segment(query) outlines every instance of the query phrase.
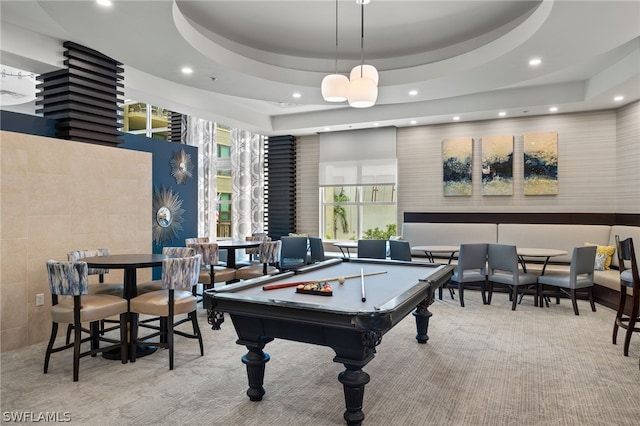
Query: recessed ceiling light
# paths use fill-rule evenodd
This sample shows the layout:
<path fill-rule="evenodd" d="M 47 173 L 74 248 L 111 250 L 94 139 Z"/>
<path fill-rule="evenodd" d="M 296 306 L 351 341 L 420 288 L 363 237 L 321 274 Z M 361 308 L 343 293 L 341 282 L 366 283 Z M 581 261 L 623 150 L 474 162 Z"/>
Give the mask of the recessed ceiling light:
<path fill-rule="evenodd" d="M 506 112 L 502 111 L 497 114 L 501 117 L 502 117 L 506 116 Z"/>
<path fill-rule="evenodd" d="M 458 116 L 454 116 L 453 119 L 455 121 L 459 121 L 460 119 L 460 117 Z"/>
<path fill-rule="evenodd" d="M 104 6 L 107 7 L 112 6 L 112 2 L 109 0 L 96 0 L 96 1 L 100 6 Z"/>
<path fill-rule="evenodd" d="M 412 120 L 411 119 L 410 124 L 414 125 L 418 122 L 416 120 Z"/>
<path fill-rule="evenodd" d="M 614 101 L 618 102 L 624 100 L 624 96 L 619 95 L 615 97 L 614 96 Z"/>
<path fill-rule="evenodd" d="M 416 90 L 411 90 L 410 92 L 409 90 L 409 95 L 412 96 L 416 96 L 418 93 L 418 91 Z"/>
<path fill-rule="evenodd" d="M 529 65 L 532 66 L 536 66 L 540 65 L 542 61 L 541 60 L 540 58 L 533 58 L 529 61 Z"/>
<path fill-rule="evenodd" d="M 297 92 L 294 92 L 292 96 L 297 99 L 297 98 L 301 98 L 301 93 Z"/>
<path fill-rule="evenodd" d="M 549 110 L 551 112 L 557 112 L 558 110 L 558 108 L 556 107 L 550 107 Z"/>
<path fill-rule="evenodd" d="M 189 67 L 183 67 L 181 70 L 183 74 L 191 74 L 193 73 L 193 69 Z"/>

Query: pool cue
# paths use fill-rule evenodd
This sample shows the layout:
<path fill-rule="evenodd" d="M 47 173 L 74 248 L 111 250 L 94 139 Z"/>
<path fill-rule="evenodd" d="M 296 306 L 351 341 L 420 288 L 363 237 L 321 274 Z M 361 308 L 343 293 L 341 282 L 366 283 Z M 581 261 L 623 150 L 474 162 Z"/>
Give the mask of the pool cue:
<path fill-rule="evenodd" d="M 366 302 L 365 287 L 364 275 L 363 268 L 361 268 L 361 280 L 362 302 Z"/>
<path fill-rule="evenodd" d="M 354 275 L 343 276 L 320 279 L 305 281 L 301 281 L 288 283 L 276 284 L 268 284 L 262 287 L 264 291 L 282 288 L 293 287 L 302 284 L 311 284 L 321 282 L 325 282 L 336 281 L 341 278 L 346 279 L 361 277 L 362 274 L 356 274 Z M 387 271 L 378 271 L 364 274 L 364 276 L 367 276 L 387 273 Z"/>

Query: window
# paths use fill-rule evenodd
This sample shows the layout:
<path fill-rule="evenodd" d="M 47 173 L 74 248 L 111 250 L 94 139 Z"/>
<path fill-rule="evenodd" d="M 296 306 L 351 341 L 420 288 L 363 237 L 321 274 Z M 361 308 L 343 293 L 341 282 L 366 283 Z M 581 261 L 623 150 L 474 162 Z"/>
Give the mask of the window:
<path fill-rule="evenodd" d="M 124 104 L 123 108 L 122 131 L 162 140 L 168 140 L 168 135 L 169 129 L 168 125 L 169 121 L 169 112 L 167 109 L 138 102 Z"/>
<path fill-rule="evenodd" d="M 369 185 L 367 186 L 330 186 L 321 188 L 323 234 L 325 239 L 334 240 L 356 240 L 361 238 L 374 239 L 387 239 L 393 235 L 397 235 L 397 207 L 395 193 L 395 185 Z"/>

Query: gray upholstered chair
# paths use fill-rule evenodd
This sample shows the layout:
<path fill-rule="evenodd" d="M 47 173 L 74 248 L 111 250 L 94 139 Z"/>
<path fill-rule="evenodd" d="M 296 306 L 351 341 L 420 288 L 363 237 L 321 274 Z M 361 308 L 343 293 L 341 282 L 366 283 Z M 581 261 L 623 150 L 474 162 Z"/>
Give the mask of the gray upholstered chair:
<path fill-rule="evenodd" d="M 294 270 L 303 267 L 307 264 L 308 238 L 301 236 L 284 236 L 280 239 L 281 243 L 279 267 L 281 271 Z"/>
<path fill-rule="evenodd" d="M 109 273 L 109 269 L 97 268 L 88 268 L 88 275 L 98 275 L 98 283 L 89 283 L 89 294 L 108 294 L 123 297 L 124 283 L 104 283 L 105 275 Z M 67 260 L 71 262 L 77 262 L 87 257 L 104 256 L 110 255 L 110 250 L 105 248 L 95 249 L 75 250 L 67 253 Z M 104 323 L 118 323 L 118 321 L 108 319 L 100 320 L 100 330 L 101 334 L 119 328 L 117 326 L 106 328 Z M 66 341 L 67 345 L 70 342 L 73 331 L 73 324 L 68 324 Z"/>
<path fill-rule="evenodd" d="M 387 248 L 387 240 L 378 239 L 370 240 L 362 240 L 358 240 L 358 246 L 357 257 L 362 258 L 385 259 L 387 254 L 386 250 Z"/>
<path fill-rule="evenodd" d="M 389 246 L 390 258 L 393 260 L 412 261 L 410 242 L 403 240 L 389 240 Z"/>
<path fill-rule="evenodd" d="M 197 299 L 192 293 L 192 287 L 197 284 L 200 270 L 201 255 L 197 254 L 190 257 L 184 257 L 170 258 L 163 261 L 162 272 L 162 290 L 154 291 L 140 295 L 130 300 L 131 324 L 131 338 L 130 345 L 131 361 L 135 362 L 137 345 L 150 345 L 167 348 L 169 352 L 169 368 L 173 371 L 174 361 L 174 335 L 177 334 L 181 336 L 199 340 L 200 356 L 204 355 L 202 337 L 199 327 L 196 313 L 197 305 Z M 158 332 L 142 337 L 138 337 L 140 314 L 164 318 Z M 176 324 L 175 316 L 185 314 L 192 321 L 193 333 L 187 333 L 174 328 Z M 152 341 L 155 337 L 159 338 Z"/>
<path fill-rule="evenodd" d="M 281 241 L 264 241 L 259 245 L 258 258 L 260 263 L 255 265 L 242 267 L 236 271 L 236 279 L 245 280 L 266 275 L 273 275 L 279 273 L 279 270 L 274 266 L 278 263 Z"/>
<path fill-rule="evenodd" d="M 308 237 L 309 242 L 310 254 L 310 259 L 311 263 L 321 262 L 325 260 L 325 256 L 323 242 L 320 237 L 312 237 Z"/>
<path fill-rule="evenodd" d="M 488 244 L 484 243 L 474 243 L 472 244 L 461 244 L 459 249 L 458 262 L 455 268 L 453 276 L 450 279 L 451 282 L 457 284 L 460 306 L 464 308 L 464 285 L 468 283 L 480 283 L 483 304 L 487 304 L 486 294 L 487 270 L 487 264 Z"/>
<path fill-rule="evenodd" d="M 597 247 L 595 246 L 585 246 L 581 247 L 575 247 L 573 250 L 569 273 L 565 274 L 553 272 L 538 277 L 540 303 L 543 304 L 542 297 L 545 294 L 543 285 L 555 287 L 556 293 L 556 303 L 560 303 L 558 294 L 561 290 L 571 298 L 575 315 L 579 315 L 576 296 L 576 292 L 582 290 L 587 291 L 592 311 L 596 312 L 593 296 L 593 287 L 594 265 Z"/>
<path fill-rule="evenodd" d="M 623 351 L 625 356 L 628 356 L 631 337 L 633 332 L 640 332 L 640 326 L 635 324 L 640 324 L 639 310 L 640 308 L 640 277 L 637 259 L 632 238 L 627 238 L 621 241 L 619 236 L 615 235 L 620 275 L 620 300 L 615 319 L 613 331 L 613 344 L 616 344 L 618 329 L 621 327 L 626 330 Z M 628 316 L 624 314 L 628 288 L 632 288 L 632 299 L 631 312 Z"/>
<path fill-rule="evenodd" d="M 487 303 L 491 303 L 494 283 L 499 283 L 508 285 L 512 290 L 511 298 L 512 302 L 512 310 L 516 310 L 518 294 L 533 287 L 536 306 L 538 302 L 538 295 L 537 276 L 533 274 L 525 273 L 519 269 L 519 261 L 515 245 L 499 244 L 492 243 L 488 245 L 488 275 L 489 287 Z"/>
<path fill-rule="evenodd" d="M 162 247 L 162 254 L 166 255 L 173 258 L 180 257 L 189 257 L 195 255 L 193 248 L 189 247 Z M 159 279 L 137 284 L 137 293 L 138 295 L 146 293 L 153 291 L 162 290 L 162 279 Z M 194 297 L 196 294 L 196 290 L 197 286 L 194 286 L 193 291 Z"/>
<path fill-rule="evenodd" d="M 122 363 L 127 363 L 127 301 L 120 297 L 108 294 L 88 294 L 88 265 L 84 262 L 60 262 L 50 259 L 46 264 L 49 287 L 52 298 L 52 305 L 51 310 L 52 324 L 51 335 L 47 346 L 44 363 L 44 373 L 47 374 L 51 354 L 73 348 L 73 381 L 79 381 L 79 359 L 88 355 L 94 356 L 103 351 L 119 348 Z M 100 335 L 98 327 L 100 320 L 119 315 L 120 341 Z M 59 323 L 73 325 L 74 335 L 73 342 L 68 342 L 61 346 L 54 347 Z M 83 352 L 80 345 L 85 342 L 91 342 L 91 349 Z M 89 323 L 89 330 L 82 329 L 82 323 Z M 99 346 L 101 341 L 111 343 L 103 348 Z M 82 338 L 82 332 L 89 333 L 88 337 Z"/>
<path fill-rule="evenodd" d="M 104 283 L 104 276 L 109 273 L 109 269 L 95 268 L 88 268 L 88 275 L 98 275 L 98 284 L 89 284 L 89 294 L 110 294 L 122 297 L 124 287 L 123 283 Z M 106 256 L 110 255 L 110 250 L 105 248 L 101 248 L 97 249 L 77 250 L 67 252 L 67 261 L 80 261 L 84 258 L 89 257 L 102 256 Z"/>
<path fill-rule="evenodd" d="M 216 282 L 226 282 L 234 280 L 236 271 L 234 268 L 229 268 L 222 266 L 218 266 L 219 260 L 219 251 L 217 243 L 203 242 L 192 242 L 191 239 L 187 239 L 186 246 L 193 249 L 196 254 L 200 254 L 202 258 L 202 262 L 203 266 L 199 275 L 198 283 L 202 283 L 204 289 L 213 288 Z"/>

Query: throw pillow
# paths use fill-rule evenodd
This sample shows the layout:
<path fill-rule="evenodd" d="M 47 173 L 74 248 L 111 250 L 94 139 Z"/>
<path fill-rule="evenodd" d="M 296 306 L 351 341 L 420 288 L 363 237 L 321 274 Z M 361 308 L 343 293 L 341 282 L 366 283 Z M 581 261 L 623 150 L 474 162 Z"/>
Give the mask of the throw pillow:
<path fill-rule="evenodd" d="M 594 270 L 601 271 L 605 270 L 605 264 L 607 256 L 606 254 L 602 253 L 597 253 L 596 256 L 594 266 Z"/>
<path fill-rule="evenodd" d="M 605 269 L 610 269 L 610 266 L 612 261 L 612 257 L 616 250 L 615 246 L 602 246 L 595 244 L 586 242 L 585 245 L 587 246 L 591 246 L 596 245 L 597 249 L 596 253 L 599 254 L 605 254 L 606 258 L 604 266 Z"/>

